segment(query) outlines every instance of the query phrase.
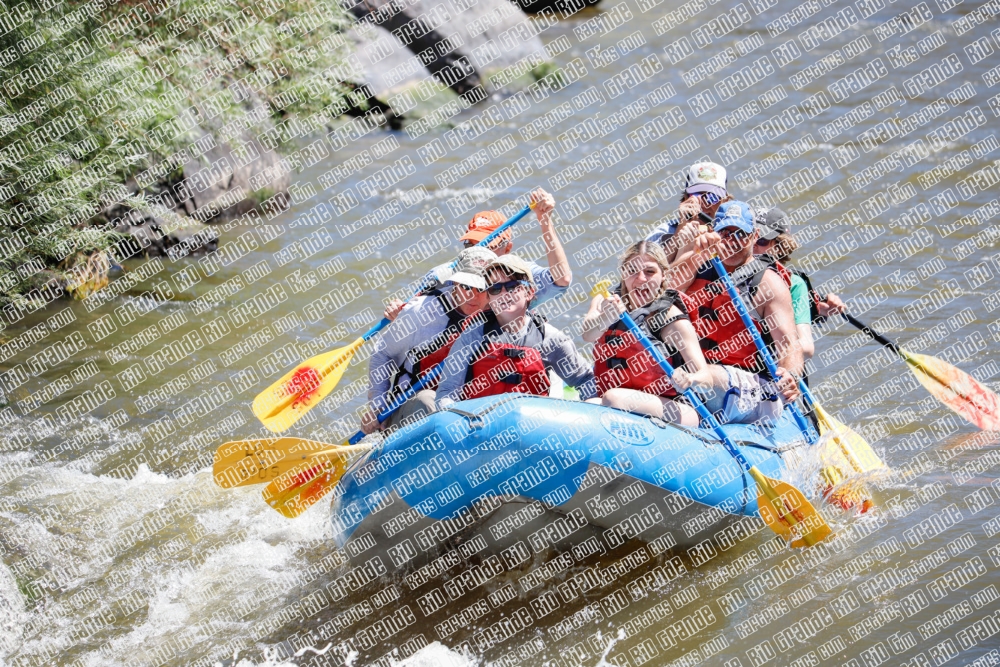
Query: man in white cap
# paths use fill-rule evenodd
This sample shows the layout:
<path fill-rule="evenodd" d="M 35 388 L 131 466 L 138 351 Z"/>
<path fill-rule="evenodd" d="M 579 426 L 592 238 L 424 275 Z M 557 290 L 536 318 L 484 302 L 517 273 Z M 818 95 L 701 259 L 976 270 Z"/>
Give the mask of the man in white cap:
<path fill-rule="evenodd" d="M 483 311 L 488 302 L 486 292 L 486 269 L 496 258 L 495 252 L 483 247 L 471 247 L 460 252 L 457 264 L 447 280 L 449 290 L 435 289 L 412 299 L 380 336 L 369 364 L 369 399 L 366 413 L 362 416 L 362 429 L 368 434 L 379 428 L 377 416 L 398 396 L 444 360 L 461 331 Z M 404 424 L 423 417 L 435 411 L 435 382 L 431 382 L 404 404 L 381 425 L 383 429 Z"/>
<path fill-rule="evenodd" d="M 659 243 L 664 246 L 668 259 L 672 265 L 683 261 L 696 251 L 696 240 L 701 236 L 711 231 L 716 213 L 721 204 L 732 199 L 727 190 L 727 173 L 724 166 L 711 162 L 700 162 L 693 165 L 688 169 L 677 217 L 654 228 L 645 240 Z"/>
<path fill-rule="evenodd" d="M 530 264 L 516 255 L 508 254 L 494 260 L 487 272 L 489 306 L 482 319 L 467 326 L 452 347 L 447 358 L 437 394 L 437 405 L 444 410 L 456 401 L 508 393 L 524 393 L 547 396 L 550 388 L 548 371 L 553 370 L 568 385 L 578 388 L 582 399 L 596 397 L 596 386 L 591 365 L 584 361 L 571 338 L 528 309 L 536 290 L 531 273 Z"/>

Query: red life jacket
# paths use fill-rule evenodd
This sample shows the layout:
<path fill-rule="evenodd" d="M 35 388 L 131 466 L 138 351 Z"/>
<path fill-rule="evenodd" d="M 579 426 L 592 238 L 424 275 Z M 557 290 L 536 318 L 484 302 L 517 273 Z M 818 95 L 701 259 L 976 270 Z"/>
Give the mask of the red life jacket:
<path fill-rule="evenodd" d="M 677 393 L 664 372 L 635 336 L 628 329 L 620 319 L 602 334 L 593 349 L 595 361 L 594 370 L 599 396 L 603 396 L 608 390 L 619 387 L 637 390 L 664 397 L 675 397 Z M 674 320 L 666 320 L 666 313 L 676 304 L 683 314 L 679 317 L 687 318 L 684 304 L 675 290 L 669 290 L 652 303 L 629 313 L 636 323 L 659 349 L 674 368 L 682 366 L 685 360 L 676 349 L 665 344 L 658 335 L 661 329 Z"/>
<path fill-rule="evenodd" d="M 436 298 L 447 317 L 448 323 L 445 329 L 429 340 L 422 343 L 408 352 L 403 363 L 393 380 L 393 389 L 400 389 L 402 378 L 407 377 L 410 387 L 446 358 L 454 342 L 472 319 L 463 315 L 450 301 L 447 294 L 438 289 L 424 291 L 424 295 Z M 424 389 L 435 390 L 438 384 L 438 378 L 424 385 Z"/>
<path fill-rule="evenodd" d="M 750 334 L 745 328 L 742 321 L 725 288 L 711 263 L 705 263 L 683 296 L 690 318 L 697 332 L 705 358 L 708 362 L 735 366 L 765 376 L 769 375 Z M 786 269 L 768 255 L 759 255 L 749 263 L 740 267 L 730 275 L 745 303 L 766 345 L 773 351 L 773 341 L 765 322 L 761 320 L 751 304 L 765 272 L 771 269 L 781 276 L 786 285 L 790 285 L 790 276 Z"/>
<path fill-rule="evenodd" d="M 540 351 L 544 341 L 544 317 L 534 312 L 530 313 L 531 320 L 523 344 L 519 346 L 494 342 L 503 332 L 492 311 L 486 311 L 482 345 L 470 363 L 462 393 L 463 400 L 508 393 L 525 393 L 543 396 L 548 395 L 550 386 L 547 370 Z"/>

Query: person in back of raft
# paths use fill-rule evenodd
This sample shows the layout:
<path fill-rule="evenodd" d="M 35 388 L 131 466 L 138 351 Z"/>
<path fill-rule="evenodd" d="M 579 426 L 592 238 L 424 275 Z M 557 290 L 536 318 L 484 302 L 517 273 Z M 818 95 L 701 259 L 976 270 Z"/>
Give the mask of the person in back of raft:
<path fill-rule="evenodd" d="M 713 373 L 702 354 L 697 335 L 679 293 L 667 287 L 666 280 L 669 264 L 662 247 L 654 242 L 642 241 L 629 247 L 622 255 L 619 266 L 621 277 L 620 294 L 595 296 L 582 323 L 582 336 L 585 341 L 594 343 L 594 370 L 599 398 L 590 400 L 609 407 L 641 413 L 688 426 L 698 426 L 699 418 L 695 410 L 677 393 L 690 387 L 708 390 L 714 385 Z M 673 383 L 635 337 L 627 329 L 620 316 L 627 311 L 676 371 Z M 723 383 L 726 376 L 719 370 Z"/>
<path fill-rule="evenodd" d="M 800 345 L 805 360 L 811 359 L 815 353 L 815 344 L 812 333 L 812 323 L 823 323 L 828 316 L 839 314 L 846 311 L 846 306 L 838 295 L 831 293 L 822 298 L 813 288 L 809 276 L 804 272 L 787 264 L 793 252 L 799 247 L 788 227 L 786 214 L 779 207 L 773 207 L 764 211 L 757 211 L 756 223 L 759 230 L 759 235 L 754 248 L 755 255 L 767 254 L 785 266 L 790 273 L 794 317 Z"/>
<path fill-rule="evenodd" d="M 473 247 L 461 251 L 455 270 L 449 275 L 450 290 L 433 289 L 411 300 L 379 337 L 375 350 L 369 362 L 369 399 L 367 412 L 362 416 L 362 430 L 369 434 L 379 428 L 377 417 L 393 400 L 445 358 L 464 327 L 479 316 L 487 306 L 485 270 L 497 256 L 487 248 Z M 383 430 L 428 416 L 436 410 L 435 393 L 436 382 L 431 382 L 382 423 Z"/>
<path fill-rule="evenodd" d="M 727 374 L 726 391 L 714 391 L 706 400 L 706 407 L 727 421 L 746 423 L 760 421 L 766 423 L 779 417 L 784 403 L 796 401 L 799 395 L 796 379 L 803 374 L 803 360 L 794 322 L 789 274 L 768 256 L 754 257 L 753 250 L 759 235 L 749 204 L 734 200 L 721 205 L 716 215 L 711 243 L 705 252 L 717 251 L 725 268 L 743 299 L 759 332 L 777 362 L 778 378 L 771 377 L 711 262 L 704 262 L 694 271 L 680 267 L 671 275 L 672 286 L 680 290 L 706 359 L 709 363 L 718 365 Z M 700 262 L 705 257 L 696 255 L 687 261 Z"/>
<path fill-rule="evenodd" d="M 484 313 L 484 321 L 470 324 L 457 339 L 446 359 L 442 378 L 437 390 L 437 406 L 444 410 L 457 401 L 507 393 L 548 395 L 550 367 L 567 384 L 577 388 L 582 399 L 594 398 L 596 391 L 592 369 L 581 357 L 572 339 L 560 330 L 547 323 L 541 315 L 528 309 L 536 290 L 529 263 L 514 254 L 506 254 L 494 260 L 487 272 L 489 308 Z"/>
<path fill-rule="evenodd" d="M 705 235 L 711 232 L 715 216 L 720 205 L 734 199 L 727 189 L 727 172 L 723 166 L 712 162 L 698 162 L 688 168 L 676 217 L 652 229 L 645 239 L 662 245 L 668 260 L 672 266 L 685 261 L 701 250 Z"/>

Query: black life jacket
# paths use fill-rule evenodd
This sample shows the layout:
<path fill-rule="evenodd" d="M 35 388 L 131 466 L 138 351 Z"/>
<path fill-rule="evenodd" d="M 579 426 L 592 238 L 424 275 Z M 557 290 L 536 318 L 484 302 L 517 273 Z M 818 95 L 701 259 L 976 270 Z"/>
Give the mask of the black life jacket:
<path fill-rule="evenodd" d="M 675 397 L 677 393 L 664 372 L 640 342 L 627 328 L 623 321 L 620 319 L 605 331 L 595 345 L 593 351 L 595 361 L 594 370 L 599 395 L 603 396 L 610 388 L 629 388 L 664 397 Z M 645 307 L 633 310 L 629 314 L 673 367 L 678 369 L 685 361 L 678 351 L 661 340 L 658 333 L 668 323 L 667 314 L 672 306 L 676 305 L 681 311 L 681 317 L 687 319 L 686 309 L 678 293 L 668 289 L 663 295 Z"/>

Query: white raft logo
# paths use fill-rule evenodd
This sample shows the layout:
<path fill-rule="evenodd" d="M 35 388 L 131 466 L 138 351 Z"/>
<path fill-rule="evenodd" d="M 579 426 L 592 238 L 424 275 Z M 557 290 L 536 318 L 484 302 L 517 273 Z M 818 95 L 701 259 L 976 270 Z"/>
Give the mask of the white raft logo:
<path fill-rule="evenodd" d="M 654 437 L 649 426 L 644 419 L 636 418 L 604 412 L 600 418 L 601 425 L 622 444 L 641 446 L 652 444 Z"/>

